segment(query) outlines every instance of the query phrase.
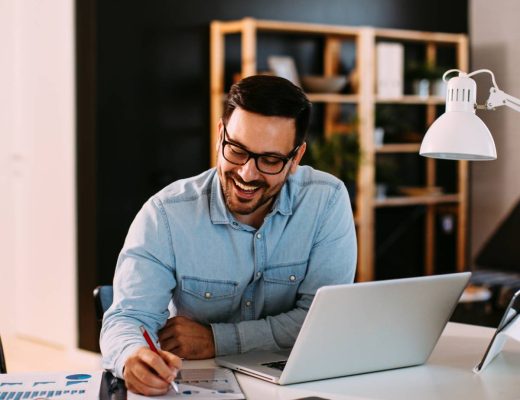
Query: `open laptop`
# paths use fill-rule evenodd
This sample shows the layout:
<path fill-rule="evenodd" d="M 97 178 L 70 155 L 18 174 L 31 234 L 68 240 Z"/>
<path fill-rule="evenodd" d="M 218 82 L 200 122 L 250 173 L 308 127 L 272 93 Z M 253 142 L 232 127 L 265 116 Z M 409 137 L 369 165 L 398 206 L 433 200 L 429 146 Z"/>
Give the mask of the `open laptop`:
<path fill-rule="evenodd" d="M 472 273 L 461 273 L 323 287 L 318 290 L 309 310 L 292 350 L 276 352 L 252 352 L 236 355 L 216 357 L 216 364 L 281 385 L 392 369 L 423 364 L 432 352 Z"/>

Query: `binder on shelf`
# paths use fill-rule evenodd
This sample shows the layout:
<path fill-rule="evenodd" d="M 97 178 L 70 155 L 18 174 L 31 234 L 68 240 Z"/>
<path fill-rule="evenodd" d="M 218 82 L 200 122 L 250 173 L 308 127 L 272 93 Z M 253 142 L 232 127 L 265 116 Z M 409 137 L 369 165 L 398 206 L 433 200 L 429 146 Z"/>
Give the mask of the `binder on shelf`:
<path fill-rule="evenodd" d="M 376 57 L 377 69 L 376 73 L 377 91 L 378 97 L 385 98 L 399 98 L 403 96 L 404 76 L 404 47 L 402 43 L 385 42 L 381 42 L 376 44 Z"/>

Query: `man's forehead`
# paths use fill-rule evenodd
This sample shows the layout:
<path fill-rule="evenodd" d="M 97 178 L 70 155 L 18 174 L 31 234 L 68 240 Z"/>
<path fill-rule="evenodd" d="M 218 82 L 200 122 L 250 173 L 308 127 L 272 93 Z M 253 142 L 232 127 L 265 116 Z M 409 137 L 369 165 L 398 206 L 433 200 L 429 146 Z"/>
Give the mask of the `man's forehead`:
<path fill-rule="evenodd" d="M 293 143 L 296 135 L 296 122 L 294 118 L 275 116 L 268 116 L 247 111 L 237 108 L 231 115 L 226 125 L 228 133 L 233 139 L 239 140 L 238 136 L 261 136 L 265 139 L 274 139 L 283 141 L 287 140 Z"/>

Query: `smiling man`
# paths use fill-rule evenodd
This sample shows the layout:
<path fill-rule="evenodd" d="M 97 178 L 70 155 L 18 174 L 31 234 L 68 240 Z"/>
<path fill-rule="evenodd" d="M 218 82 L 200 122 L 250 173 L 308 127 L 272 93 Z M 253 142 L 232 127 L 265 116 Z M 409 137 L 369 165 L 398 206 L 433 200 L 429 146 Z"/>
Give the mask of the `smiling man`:
<path fill-rule="evenodd" d="M 271 76 L 251 76 L 232 86 L 218 127 L 220 135 L 217 145 L 217 167 L 194 177 L 174 182 L 152 197 L 143 207 L 133 222 L 118 260 L 114 281 L 114 303 L 104 316 L 101 341 L 105 367 L 124 379 L 130 390 L 148 395 L 163 394 L 181 366 L 180 358 L 198 359 L 262 349 L 273 350 L 292 347 L 318 287 L 353 282 L 357 254 L 355 230 L 350 203 L 344 184 L 333 176 L 299 164 L 306 149 L 305 137 L 309 122 L 311 105 L 302 90 L 285 79 Z M 140 324 L 158 338 L 162 349 L 159 355 L 149 350 L 139 331 Z"/>

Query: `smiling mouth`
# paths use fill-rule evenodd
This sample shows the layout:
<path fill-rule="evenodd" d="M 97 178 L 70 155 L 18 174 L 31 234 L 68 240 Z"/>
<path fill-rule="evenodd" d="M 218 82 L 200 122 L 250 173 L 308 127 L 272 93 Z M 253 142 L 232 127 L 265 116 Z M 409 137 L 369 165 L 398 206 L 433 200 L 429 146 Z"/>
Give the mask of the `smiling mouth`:
<path fill-rule="evenodd" d="M 234 183 L 237 188 L 242 192 L 249 194 L 251 194 L 257 191 L 260 187 L 258 186 L 244 184 L 239 182 L 235 180 L 233 180 Z"/>

